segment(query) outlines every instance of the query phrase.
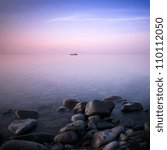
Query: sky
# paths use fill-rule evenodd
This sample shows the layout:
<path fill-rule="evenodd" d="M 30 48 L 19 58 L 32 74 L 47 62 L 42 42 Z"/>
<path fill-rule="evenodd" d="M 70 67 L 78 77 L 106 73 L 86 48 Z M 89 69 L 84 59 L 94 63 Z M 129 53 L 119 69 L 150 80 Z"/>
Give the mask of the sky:
<path fill-rule="evenodd" d="M 82 54 L 149 54 L 149 15 L 149 0 L 0 0 L 0 54 L 67 54 L 75 52 Z"/>

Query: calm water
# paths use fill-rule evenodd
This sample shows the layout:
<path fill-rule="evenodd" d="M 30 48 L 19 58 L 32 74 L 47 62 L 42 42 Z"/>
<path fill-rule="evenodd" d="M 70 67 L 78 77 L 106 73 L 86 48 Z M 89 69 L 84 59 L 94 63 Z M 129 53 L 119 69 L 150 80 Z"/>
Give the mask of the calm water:
<path fill-rule="evenodd" d="M 80 100 L 84 100 L 88 101 L 94 99 L 101 99 L 108 96 L 115 95 L 119 95 L 125 98 L 134 99 L 141 101 L 147 108 L 149 105 L 149 55 L 120 55 L 82 55 L 77 56 L 59 55 L 0 55 L 0 98 L 1 108 L 14 108 L 20 107 L 29 108 L 36 105 L 53 103 L 56 105 L 61 105 L 64 98 L 76 98 Z"/>

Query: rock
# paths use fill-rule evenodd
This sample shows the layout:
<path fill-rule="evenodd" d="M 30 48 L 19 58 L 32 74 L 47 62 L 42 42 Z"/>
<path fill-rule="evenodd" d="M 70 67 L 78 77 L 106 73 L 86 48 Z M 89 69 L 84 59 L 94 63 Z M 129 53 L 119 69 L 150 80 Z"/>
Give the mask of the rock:
<path fill-rule="evenodd" d="M 128 145 L 127 144 L 127 142 L 125 141 L 119 141 L 119 145 L 122 146 Z"/>
<path fill-rule="evenodd" d="M 97 128 L 96 124 L 92 121 L 90 121 L 89 120 L 88 125 L 89 130 L 96 130 Z"/>
<path fill-rule="evenodd" d="M 113 118 L 113 120 L 111 122 L 115 125 L 119 124 L 120 122 L 120 120 L 116 118 Z"/>
<path fill-rule="evenodd" d="M 111 121 L 115 118 L 112 116 L 108 116 L 110 117 L 106 117 L 102 120 L 109 122 L 113 122 Z"/>
<path fill-rule="evenodd" d="M 125 134 L 129 137 L 133 135 L 133 130 L 131 129 L 127 129 L 125 132 Z"/>
<path fill-rule="evenodd" d="M 112 111 L 115 105 L 114 103 L 113 103 L 109 105 L 102 101 L 98 100 L 93 100 L 89 102 L 88 102 L 87 106 L 86 104 L 85 115 L 89 116 L 96 115 L 104 116 L 102 115 L 109 115 Z"/>
<path fill-rule="evenodd" d="M 110 104 L 111 103 L 116 102 L 118 100 L 122 100 L 122 97 L 118 96 L 109 96 L 111 97 L 104 98 L 103 101 Z"/>
<path fill-rule="evenodd" d="M 104 147 L 103 150 L 116 150 L 119 145 L 120 144 L 116 141 L 112 141 L 114 142 L 111 142 Z"/>
<path fill-rule="evenodd" d="M 36 126 L 37 122 L 35 119 L 23 119 L 19 120 L 14 120 L 8 127 L 9 130 L 15 134 L 18 135 L 25 133 L 26 133 L 32 129 Z"/>
<path fill-rule="evenodd" d="M 98 121 L 97 126 L 98 130 L 110 129 L 114 127 L 113 124 L 103 121 L 99 122 Z"/>
<path fill-rule="evenodd" d="M 91 130 L 87 132 L 85 136 L 86 139 L 92 138 L 93 135 L 97 132 L 99 131 L 97 130 Z"/>
<path fill-rule="evenodd" d="M 0 150 L 48 150 L 48 148 L 41 144 L 33 142 L 28 141 L 16 140 L 12 140 L 10 141 L 9 141 L 3 144 L 0 148 Z"/>
<path fill-rule="evenodd" d="M 33 119 L 37 119 L 38 117 L 38 112 L 36 111 L 22 110 L 17 111 L 15 113 L 17 118 L 20 119 L 26 119 L 30 118 Z"/>
<path fill-rule="evenodd" d="M 79 101 L 75 99 L 64 99 L 63 102 L 63 106 L 68 107 L 66 108 L 70 108 L 70 109 L 75 107 L 78 102 L 79 104 Z"/>
<path fill-rule="evenodd" d="M 77 134 L 75 132 L 71 131 L 67 131 L 62 133 L 61 133 L 54 137 L 54 143 L 70 144 L 76 144 L 76 143 L 78 140 Z"/>
<path fill-rule="evenodd" d="M 92 146 L 93 148 L 97 148 L 103 145 L 105 145 L 113 141 L 117 138 L 118 138 L 120 134 L 124 131 L 123 127 L 119 126 L 115 127 L 115 128 L 102 131 L 100 131 L 94 134 L 92 138 Z"/>
<path fill-rule="evenodd" d="M 64 149 L 69 149 L 67 150 L 72 149 L 70 150 L 74 149 L 73 150 L 75 149 L 75 146 L 74 145 L 66 144 L 65 146 L 64 144 Z"/>
<path fill-rule="evenodd" d="M 76 114 L 71 117 L 71 121 L 74 122 L 79 120 L 83 120 L 84 121 L 85 119 L 85 115 L 83 114 Z"/>
<path fill-rule="evenodd" d="M 96 125 L 99 121 L 100 123 L 100 116 L 98 115 L 92 115 L 94 116 L 90 116 L 89 115 L 88 120 L 94 122 Z"/>
<path fill-rule="evenodd" d="M 121 111 L 125 112 L 129 112 L 138 111 L 142 110 L 143 108 L 142 104 L 139 102 L 128 102 L 124 104 L 121 106 Z"/>
<path fill-rule="evenodd" d="M 61 107 L 57 108 L 57 111 L 60 112 L 68 112 L 70 110 L 68 108 L 64 106 L 59 106 Z"/>
<path fill-rule="evenodd" d="M 85 111 L 85 109 L 87 102 L 79 102 L 81 103 L 77 103 L 73 110 L 75 114 L 76 113 L 84 113 Z"/>
<path fill-rule="evenodd" d="M 20 140 L 31 141 L 43 144 L 44 143 L 52 143 L 54 138 L 54 135 L 49 134 L 45 133 L 33 133 L 31 134 L 27 134 L 18 136 L 14 136 L 10 138 L 13 140 Z"/>
<path fill-rule="evenodd" d="M 54 146 L 52 146 L 50 150 L 63 150 L 64 148 L 62 144 L 60 143 L 55 144 Z"/>
<path fill-rule="evenodd" d="M 76 121 L 72 123 L 66 125 L 66 126 L 61 129 L 60 128 L 60 132 L 69 131 L 76 131 L 77 133 L 81 133 L 82 131 L 82 134 L 85 130 L 85 122 L 81 120 L 77 120 L 79 121 Z"/>
<path fill-rule="evenodd" d="M 128 138 L 127 135 L 126 135 L 122 133 L 121 133 L 119 137 L 120 142 L 121 141 L 125 141 L 129 139 Z"/>

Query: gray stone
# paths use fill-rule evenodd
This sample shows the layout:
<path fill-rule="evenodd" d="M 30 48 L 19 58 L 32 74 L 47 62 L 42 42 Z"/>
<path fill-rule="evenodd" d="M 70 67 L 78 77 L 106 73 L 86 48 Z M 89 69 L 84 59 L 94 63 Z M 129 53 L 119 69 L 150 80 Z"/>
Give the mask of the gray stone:
<path fill-rule="evenodd" d="M 103 121 L 99 122 L 98 121 L 97 126 L 98 130 L 110 129 L 114 127 L 113 124 Z"/>
<path fill-rule="evenodd" d="M 78 132 L 86 130 L 85 129 L 85 122 L 81 120 L 77 120 L 79 121 L 76 121 L 72 123 L 68 124 L 64 127 L 60 129 L 60 132 L 69 131 L 78 131 Z"/>
<path fill-rule="evenodd" d="M 29 141 L 16 140 L 13 140 L 9 141 L 3 144 L 0 148 L 0 150 L 48 150 L 48 148 L 41 144 Z"/>
<path fill-rule="evenodd" d="M 116 141 L 112 141 L 114 142 L 110 142 L 109 144 L 105 145 L 106 146 L 102 149 L 105 150 L 116 150 L 119 145 L 120 144 Z"/>
<path fill-rule="evenodd" d="M 76 99 L 64 99 L 63 102 L 63 106 L 68 107 L 66 108 L 70 108 L 70 109 L 75 107 L 77 103 L 78 103 L 80 102 Z"/>
<path fill-rule="evenodd" d="M 15 113 L 18 119 L 26 119 L 30 118 L 33 119 L 37 119 L 38 117 L 38 112 L 37 111 L 27 110 L 18 110 L 20 111 L 16 111 Z"/>
<path fill-rule="evenodd" d="M 87 102 L 79 102 L 81 103 L 77 103 L 73 110 L 75 114 L 76 113 L 84 113 L 85 111 L 85 109 Z"/>
<path fill-rule="evenodd" d="M 83 114 L 76 114 L 71 117 L 71 121 L 74 122 L 79 120 L 83 120 L 84 121 L 85 119 L 85 115 Z"/>
<path fill-rule="evenodd" d="M 94 122 L 95 124 L 99 122 L 100 122 L 100 116 L 98 115 L 92 115 L 94 116 L 90 116 L 89 115 L 88 120 Z"/>
<path fill-rule="evenodd" d="M 115 127 L 115 128 L 102 131 L 100 131 L 94 134 L 92 138 L 92 146 L 93 148 L 97 148 L 103 145 L 105 145 L 113 141 L 117 138 L 118 138 L 121 133 L 125 131 L 124 130 L 123 127 L 119 126 Z"/>
<path fill-rule="evenodd" d="M 91 130 L 96 130 L 97 128 L 96 124 L 92 121 L 89 121 L 88 124 L 88 128 Z"/>
<path fill-rule="evenodd" d="M 37 122 L 35 119 L 23 119 L 19 120 L 14 120 L 8 127 L 9 130 L 15 134 L 18 135 L 25 133 L 26 133 L 32 129 L 36 126 Z"/>
<path fill-rule="evenodd" d="M 115 102 L 119 100 L 122 100 L 122 97 L 118 96 L 109 96 L 111 97 L 104 98 L 103 101 L 110 104 L 111 103 Z"/>
<path fill-rule="evenodd" d="M 10 138 L 13 140 L 20 140 L 31 141 L 43 144 L 44 143 L 52 143 L 54 138 L 54 135 L 53 135 L 46 133 L 30 133 L 32 134 L 27 134 L 18 136 L 14 136 Z"/>
<path fill-rule="evenodd" d="M 61 106 L 57 108 L 57 111 L 60 112 L 68 112 L 70 110 L 68 108 L 64 106 Z"/>
<path fill-rule="evenodd" d="M 112 111 L 115 105 L 114 103 L 113 103 L 109 105 L 102 101 L 98 100 L 93 100 L 89 102 L 88 102 L 87 106 L 86 104 L 85 115 L 89 116 L 96 115 L 104 116 L 102 115 L 109 115 Z"/>
<path fill-rule="evenodd" d="M 54 143 L 71 144 L 75 144 L 78 140 L 77 134 L 75 132 L 71 131 L 65 131 L 67 132 L 63 132 L 54 137 Z"/>
<path fill-rule="evenodd" d="M 136 101 L 132 102 L 128 102 L 122 105 L 121 107 L 121 111 L 125 112 L 129 112 L 138 111 L 142 110 L 143 108 L 142 104 L 139 102 L 134 102 Z"/>
<path fill-rule="evenodd" d="M 127 135 L 126 135 L 122 133 L 121 133 L 119 137 L 120 142 L 121 141 L 125 141 L 129 139 L 128 138 Z"/>

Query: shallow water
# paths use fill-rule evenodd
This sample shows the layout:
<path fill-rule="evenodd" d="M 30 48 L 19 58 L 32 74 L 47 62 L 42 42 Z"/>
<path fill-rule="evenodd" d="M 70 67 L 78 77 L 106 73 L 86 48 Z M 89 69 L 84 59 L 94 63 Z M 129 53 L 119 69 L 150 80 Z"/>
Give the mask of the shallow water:
<path fill-rule="evenodd" d="M 76 56 L 64 55 L 0 55 L 0 99 L 1 107 L 6 108 L 4 107 L 12 108 L 23 107 L 27 108 L 41 104 L 54 103 L 59 106 L 64 98 L 76 98 L 80 100 L 84 100 L 88 101 L 92 99 L 101 99 L 108 96 L 115 95 L 119 95 L 125 98 L 134 99 L 141 101 L 145 106 L 149 106 L 149 55 L 80 55 Z"/>
<path fill-rule="evenodd" d="M 69 122 L 70 120 L 71 113 L 62 114 L 55 111 L 57 107 L 62 104 L 63 99 L 68 98 L 76 98 L 82 101 L 84 100 L 88 101 L 94 99 L 102 99 L 108 96 L 117 95 L 127 99 L 137 100 L 141 102 L 145 108 L 149 108 L 149 55 L 112 55 L 85 55 L 81 56 L 59 55 L 0 55 L 0 132 L 6 140 L 13 135 L 6 127 L 15 119 L 14 112 L 18 109 L 33 109 L 39 111 L 38 127 L 31 132 L 46 132 L 54 134 L 63 126 Z M 149 120 L 149 112 L 137 112 L 125 114 L 120 112 L 120 104 L 118 104 L 112 113 L 115 117 L 127 122 L 134 122 L 131 120 L 135 120 L 138 123 L 144 122 Z"/>

